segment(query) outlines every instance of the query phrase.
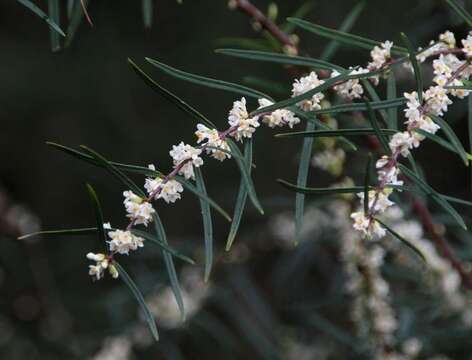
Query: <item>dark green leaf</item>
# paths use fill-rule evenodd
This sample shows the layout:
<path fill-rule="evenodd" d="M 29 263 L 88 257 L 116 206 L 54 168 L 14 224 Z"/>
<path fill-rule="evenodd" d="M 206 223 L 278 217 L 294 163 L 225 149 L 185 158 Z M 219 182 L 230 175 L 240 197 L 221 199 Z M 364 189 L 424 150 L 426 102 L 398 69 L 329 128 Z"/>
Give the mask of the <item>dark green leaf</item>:
<path fill-rule="evenodd" d="M 48 10 L 50 19 L 58 26 L 60 26 L 60 9 L 59 0 L 48 0 Z M 54 52 L 59 51 L 61 47 L 60 42 L 60 33 L 52 27 L 50 29 L 50 34 L 51 50 Z"/>
<path fill-rule="evenodd" d="M 142 0 L 142 6 L 143 20 L 145 28 L 149 29 L 152 27 L 153 17 L 153 1 L 155 0 Z"/>
<path fill-rule="evenodd" d="M 472 202 L 457 198 L 442 194 L 440 196 L 446 200 L 447 201 L 469 206 L 472 206 Z"/>
<path fill-rule="evenodd" d="M 100 203 L 97 195 L 95 191 L 91 185 L 86 183 L 86 187 L 94 208 L 99 238 L 99 240 L 103 240 L 105 244 L 107 240 L 107 239 L 106 232 L 105 234 L 103 215 Z"/>
<path fill-rule="evenodd" d="M 472 16 L 466 11 L 464 7 L 463 7 L 455 0 L 446 0 L 447 3 L 467 24 L 468 25 L 472 27 Z"/>
<path fill-rule="evenodd" d="M 370 122 L 375 132 L 375 134 L 384 149 L 385 153 L 390 155 L 391 153 L 388 140 L 385 135 L 381 130 L 379 125 L 378 120 L 373 109 L 372 108 L 369 101 L 365 101 L 368 111 L 368 119 Z"/>
<path fill-rule="evenodd" d="M 387 82 L 387 100 L 392 100 L 396 98 L 397 96 L 396 82 L 395 75 L 393 71 L 390 71 Z M 398 130 L 398 111 L 396 107 L 392 107 L 387 110 L 388 116 L 388 124 L 389 128 Z"/>
<path fill-rule="evenodd" d="M 375 89 L 368 80 L 362 79 L 361 81 L 364 87 L 367 91 L 371 99 L 370 103 L 372 103 L 377 102 L 377 103 L 381 102 L 381 100 L 376 90 Z M 386 126 L 388 126 L 388 117 L 387 112 L 383 109 L 379 109 L 379 111 L 382 117 L 383 123 Z"/>
<path fill-rule="evenodd" d="M 292 15 L 292 17 L 297 18 L 302 18 L 306 16 L 313 8 L 314 6 L 314 2 L 312 1 L 305 1 Z M 296 26 L 293 24 L 289 22 L 285 22 L 285 23 L 281 25 L 281 28 L 285 33 L 290 34 L 293 32 Z"/>
<path fill-rule="evenodd" d="M 82 5 L 80 0 L 76 0 L 72 11 L 69 23 L 67 30 L 67 36 L 65 42 L 65 46 L 66 48 L 70 47 L 75 36 L 81 24 L 84 17 L 84 13 Z M 89 0 L 82 0 L 85 9 L 88 5 Z"/>
<path fill-rule="evenodd" d="M 341 188 L 327 187 L 329 188 L 313 188 L 301 186 L 296 185 L 281 179 L 277 179 L 276 181 L 286 188 L 295 192 L 305 194 L 328 195 L 335 194 L 358 193 L 362 192 L 364 189 L 364 187 L 360 186 Z"/>
<path fill-rule="evenodd" d="M 352 136 L 358 136 L 376 134 L 376 130 L 373 128 L 360 128 L 356 129 L 347 129 L 327 130 L 305 131 L 294 132 L 290 132 L 275 134 L 274 136 L 278 138 L 297 137 L 329 137 Z M 386 129 L 380 129 L 381 132 L 385 134 L 393 134 L 397 132 L 394 130 Z"/>
<path fill-rule="evenodd" d="M 449 140 L 451 144 L 456 150 L 456 151 L 461 157 L 465 164 L 468 165 L 468 157 L 466 152 L 460 141 L 455 133 L 448 123 L 440 117 L 438 116 L 433 115 L 429 115 L 441 128 L 441 129 Z"/>
<path fill-rule="evenodd" d="M 59 25 L 54 22 L 53 20 L 48 17 L 48 15 L 37 6 L 35 4 L 28 0 L 17 0 L 18 2 L 30 10 L 38 16 L 43 20 L 52 28 L 61 35 L 65 37 L 65 34 L 59 26 Z"/>
<path fill-rule="evenodd" d="M 458 149 L 451 144 L 451 143 L 439 136 L 428 132 L 421 129 L 416 129 L 413 131 L 417 132 L 422 135 L 448 150 L 454 153 L 459 154 Z M 466 153 L 467 158 L 471 161 L 472 157 L 469 153 Z"/>
<path fill-rule="evenodd" d="M 65 235 L 84 235 L 93 234 L 97 233 L 97 228 L 95 227 L 91 227 L 93 228 L 84 228 L 72 229 L 52 230 L 40 231 L 28 234 L 18 237 L 19 240 L 21 240 L 32 237 L 36 236 L 40 236 L 44 235 L 49 236 L 60 235 L 58 236 Z"/>
<path fill-rule="evenodd" d="M 369 212 L 369 205 L 370 199 L 369 195 L 370 183 L 370 176 L 371 168 L 372 156 L 369 152 L 366 167 L 364 179 L 364 189 L 363 194 L 364 192 L 364 212 L 365 216 L 368 216 Z"/>
<path fill-rule="evenodd" d="M 413 67 L 417 87 L 418 99 L 421 105 L 423 102 L 423 83 L 421 69 L 416 58 L 416 53 L 410 41 L 406 35 L 402 32 L 401 35 L 402 40 L 406 46 L 408 50 L 409 55 L 409 59 Z"/>
<path fill-rule="evenodd" d="M 333 114 L 337 113 L 346 112 L 367 111 L 368 109 L 365 103 L 347 103 L 333 106 L 325 109 L 316 110 L 309 113 L 318 114 Z M 383 109 L 394 108 L 401 106 L 407 101 L 403 96 L 402 98 L 398 98 L 389 100 L 384 100 L 377 102 L 369 102 L 373 110 Z"/>

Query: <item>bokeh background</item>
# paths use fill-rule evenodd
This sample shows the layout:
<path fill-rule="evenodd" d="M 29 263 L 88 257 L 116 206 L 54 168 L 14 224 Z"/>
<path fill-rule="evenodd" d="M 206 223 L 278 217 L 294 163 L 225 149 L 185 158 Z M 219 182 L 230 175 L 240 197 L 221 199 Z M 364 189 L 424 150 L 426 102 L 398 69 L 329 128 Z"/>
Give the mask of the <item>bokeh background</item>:
<path fill-rule="evenodd" d="M 349 299 L 343 294 L 339 255 L 327 232 L 315 234 L 297 249 L 290 248 L 280 234 L 291 230 L 288 216 L 282 224 L 276 220 L 293 209 L 294 195 L 276 184 L 274 178 L 295 179 L 300 140 L 275 140 L 270 129 L 259 131 L 255 145 L 255 183 L 267 213 L 263 218 L 249 205 L 232 253 L 223 253 L 229 225 L 214 216 L 217 259 L 209 291 L 200 281 L 201 266 L 182 269 L 182 279 L 194 285 L 195 310 L 185 324 L 159 326 L 162 342 L 153 345 L 139 317 L 136 303 L 122 283 L 108 279 L 93 283 L 87 274 L 86 252 L 101 249 L 94 236 L 42 238 L 20 241 L 15 237 L 34 230 L 93 226 L 94 215 L 83 184 L 92 183 L 100 196 L 106 219 L 118 226 L 123 224 L 122 186 L 102 171 L 63 154 L 45 145 L 48 140 L 75 147 L 83 143 L 116 161 L 146 166 L 151 163 L 164 170 L 172 167 L 168 151 L 174 143 L 193 141 L 194 122 L 147 87 L 128 66 L 126 58 L 132 58 L 156 79 L 223 127 L 234 95 L 177 81 L 159 72 L 143 60 L 151 57 L 183 70 L 239 83 L 251 76 L 277 82 L 288 95 L 292 79 L 283 67 L 230 58 L 213 53 L 215 48 L 236 45 L 227 38 L 261 38 L 245 15 L 228 9 L 226 1 L 187 0 L 180 5 L 170 0 L 156 0 L 152 28 L 144 29 L 140 1 L 92 1 L 89 8 L 95 27 L 82 24 L 71 47 L 56 53 L 50 51 L 48 26 L 15 1 L 0 2 L 0 106 L 2 163 L 0 169 L 0 358 L 12 359 L 206 359 L 222 356 L 229 359 L 324 359 L 367 358 L 367 354 L 351 350 L 359 346 L 348 320 Z M 447 28 L 463 36 L 467 30 L 441 1 L 370 1 L 352 31 L 377 40 L 399 40 L 399 31 L 405 31 L 415 44 L 425 44 Z M 202 228 L 198 201 L 186 193 L 183 200 L 172 206 L 158 206 L 172 245 L 189 252 L 202 264 Z M 417 155 L 431 184 L 444 193 L 469 199 L 470 177 L 458 158 L 433 145 L 425 145 Z M 150 301 L 165 302 L 163 318 L 175 316 L 171 296 L 164 297 L 167 280 L 160 254 L 149 247 L 123 262 Z M 226 209 L 232 210 L 240 178 L 235 164 L 221 164 L 209 160 L 204 170 L 210 195 Z M 336 29 L 357 1 L 317 0 L 306 19 Z M 363 64 L 368 60 L 368 52 L 341 48 L 332 61 L 341 65 Z M 449 352 L 452 359 L 466 359 L 466 344 L 470 331 L 456 335 L 456 342 L 447 342 L 438 352 Z M 317 57 L 328 42 L 300 31 L 302 53 Z M 466 106 L 458 103 L 448 115 L 461 139 L 466 143 Z M 295 12 L 305 1 L 277 1 L 280 22 Z M 312 184 L 327 182 L 326 175 L 313 175 Z M 270 1 L 253 2 L 265 11 Z M 349 166 L 354 174 L 362 171 L 355 162 Z M 46 9 L 46 2 L 38 1 Z"/>

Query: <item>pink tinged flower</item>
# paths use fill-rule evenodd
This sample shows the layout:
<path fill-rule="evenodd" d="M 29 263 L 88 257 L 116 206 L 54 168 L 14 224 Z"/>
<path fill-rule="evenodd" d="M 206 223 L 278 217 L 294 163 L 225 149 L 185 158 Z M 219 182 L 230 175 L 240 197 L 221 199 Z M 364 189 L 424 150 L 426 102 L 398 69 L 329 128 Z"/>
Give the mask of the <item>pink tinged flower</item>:
<path fill-rule="evenodd" d="M 320 80 L 315 72 L 311 72 L 310 74 L 306 76 L 296 80 L 293 84 L 292 91 L 292 98 L 303 94 L 323 84 L 324 80 Z M 322 92 L 318 92 L 310 98 L 303 101 L 297 104 L 299 106 L 305 111 L 310 111 L 317 110 L 321 109 L 320 101 L 324 99 L 324 95 Z"/>

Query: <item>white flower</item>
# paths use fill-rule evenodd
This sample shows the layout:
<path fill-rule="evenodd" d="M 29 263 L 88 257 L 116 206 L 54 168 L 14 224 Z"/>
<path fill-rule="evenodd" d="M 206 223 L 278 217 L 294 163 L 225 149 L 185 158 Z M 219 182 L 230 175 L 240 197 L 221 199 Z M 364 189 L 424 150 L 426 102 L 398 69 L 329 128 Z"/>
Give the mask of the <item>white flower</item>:
<path fill-rule="evenodd" d="M 244 97 L 239 101 L 235 101 L 232 108 L 229 113 L 228 122 L 231 127 L 236 127 L 236 131 L 231 134 L 238 141 L 245 137 L 250 139 L 258 126 L 259 127 L 258 117 L 249 118 L 249 114 L 246 108 L 246 100 Z"/>
<path fill-rule="evenodd" d="M 431 86 L 425 93 L 424 97 L 426 104 L 425 103 L 426 111 L 434 115 L 441 116 L 447 111 L 448 105 L 452 104 L 452 101 L 448 98 L 446 89 L 440 86 Z"/>
<path fill-rule="evenodd" d="M 368 192 L 369 200 L 368 208 L 372 211 L 377 212 L 383 212 L 395 203 L 388 199 L 388 197 L 392 192 L 392 188 L 384 188 L 380 193 L 375 190 L 371 190 Z M 361 200 L 362 207 L 364 203 L 364 192 L 356 194 Z"/>
<path fill-rule="evenodd" d="M 413 148 L 413 144 L 415 140 L 411 134 L 410 132 L 406 131 L 404 132 L 400 132 L 393 135 L 389 143 L 389 146 L 393 154 L 394 153 L 399 153 L 404 157 L 408 156 L 409 152 L 409 149 Z"/>
<path fill-rule="evenodd" d="M 334 149 L 327 149 L 322 152 L 318 153 L 314 155 L 311 161 L 313 166 L 318 167 L 324 170 L 329 172 L 335 176 L 337 176 L 341 174 L 346 155 L 344 150 L 340 148 Z"/>
<path fill-rule="evenodd" d="M 462 39 L 461 42 L 463 46 L 463 51 L 467 57 L 471 57 L 472 55 L 472 34 L 469 34 L 466 39 Z"/>
<path fill-rule="evenodd" d="M 104 229 L 107 230 L 111 229 L 111 225 L 110 222 L 106 222 L 108 223 L 104 223 L 103 226 Z"/>
<path fill-rule="evenodd" d="M 136 250 L 140 247 L 143 247 L 143 243 L 144 239 L 140 237 L 134 235 L 129 231 L 116 230 L 108 232 L 108 235 L 112 240 L 108 242 L 109 244 L 110 251 L 128 255 L 130 250 Z"/>
<path fill-rule="evenodd" d="M 454 48 L 456 45 L 456 40 L 454 34 L 450 31 L 448 30 L 443 33 L 439 35 L 439 40 L 444 43 L 450 48 Z"/>
<path fill-rule="evenodd" d="M 278 109 L 267 115 L 263 115 L 262 122 L 268 125 L 269 127 L 274 128 L 278 126 L 280 127 L 286 125 L 287 125 L 291 128 L 300 122 L 300 119 L 296 117 L 294 113 L 288 110 L 284 109 Z M 273 104 L 270 100 L 263 98 L 258 99 L 259 105 L 259 109 L 269 106 Z"/>
<path fill-rule="evenodd" d="M 324 80 L 320 80 L 315 72 L 311 72 L 310 74 L 306 76 L 296 80 L 293 84 L 292 93 L 292 98 L 303 94 L 323 84 Z M 323 92 L 318 92 L 309 99 L 307 99 L 297 104 L 305 111 L 317 110 L 321 109 L 320 103 L 324 96 Z"/>
<path fill-rule="evenodd" d="M 153 179 L 147 178 L 144 186 L 150 195 L 153 194 L 155 200 L 162 198 L 167 203 L 173 203 L 177 200 L 181 198 L 180 192 L 183 192 L 183 188 L 181 184 L 177 181 L 172 179 L 165 181 L 161 178 L 158 177 Z"/>
<path fill-rule="evenodd" d="M 146 201 L 131 191 L 124 191 L 123 195 L 125 198 L 123 203 L 124 203 L 126 211 L 128 212 L 127 217 L 133 220 L 133 223 L 136 225 L 142 224 L 146 226 L 150 222 L 152 221 L 152 216 L 155 211 L 150 203 Z"/>
<path fill-rule="evenodd" d="M 187 179 L 193 178 L 195 177 L 194 170 L 194 166 L 197 167 L 201 166 L 204 163 L 200 155 L 203 151 L 182 142 L 176 146 L 174 145 L 172 149 L 169 153 L 173 160 L 174 167 L 181 166 L 178 173 L 182 175 Z M 183 161 L 185 163 L 182 165 Z"/>
<path fill-rule="evenodd" d="M 391 56 L 391 49 L 393 45 L 393 42 L 389 41 L 385 41 L 385 42 L 381 44 L 381 47 L 377 46 L 374 47 L 370 54 L 372 58 L 372 62 L 369 63 L 368 66 L 369 69 L 373 70 L 381 68 L 390 58 Z"/>
<path fill-rule="evenodd" d="M 106 255 L 99 253 L 97 254 L 90 252 L 86 256 L 86 258 L 92 261 L 95 261 L 96 265 L 89 265 L 89 275 L 93 277 L 96 280 L 100 280 L 104 275 L 104 270 L 108 268 L 111 275 L 115 278 L 118 276 L 116 269 L 109 261 Z"/>
<path fill-rule="evenodd" d="M 360 98 L 364 91 L 362 86 L 359 83 L 359 79 L 351 79 L 340 84 L 333 87 L 334 90 L 337 91 L 340 96 L 350 99 Z M 353 70 L 348 74 L 352 75 L 366 73 L 370 71 L 367 69 L 360 68 Z M 335 77 L 340 75 L 339 71 L 333 70 L 331 74 L 331 78 Z"/>
<path fill-rule="evenodd" d="M 366 217 L 363 211 L 358 211 L 351 214 L 351 218 L 355 221 L 353 225 L 354 229 L 361 232 L 364 237 L 369 238 L 381 238 L 385 236 L 386 230 L 374 219 L 370 219 Z"/>
<path fill-rule="evenodd" d="M 213 147 L 210 149 L 206 149 L 207 154 L 209 154 L 213 157 L 221 161 L 225 160 L 227 158 L 231 158 L 231 154 L 229 152 L 229 147 L 226 141 L 221 139 L 219 132 L 215 129 L 210 129 L 202 124 L 197 124 L 197 131 L 194 133 L 197 137 L 197 143 L 200 143 L 206 140 L 206 145 Z M 224 150 L 224 151 L 217 150 L 219 149 Z"/>
<path fill-rule="evenodd" d="M 470 92 L 470 90 L 462 89 L 448 89 L 448 93 L 461 99 L 465 98 L 465 97 L 469 96 Z M 449 85 L 452 86 L 464 86 L 464 83 L 461 81 L 457 79 L 452 80 Z"/>

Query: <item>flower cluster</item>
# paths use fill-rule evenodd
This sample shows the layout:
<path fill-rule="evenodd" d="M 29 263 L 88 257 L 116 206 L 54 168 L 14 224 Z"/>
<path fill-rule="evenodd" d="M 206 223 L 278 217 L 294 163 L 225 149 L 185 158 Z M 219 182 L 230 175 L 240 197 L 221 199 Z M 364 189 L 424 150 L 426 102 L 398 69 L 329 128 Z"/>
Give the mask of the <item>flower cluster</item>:
<path fill-rule="evenodd" d="M 113 278 L 118 278 L 118 272 L 115 267 L 110 261 L 109 257 L 104 254 L 100 253 L 97 254 L 90 252 L 86 256 L 90 261 L 95 261 L 96 265 L 89 265 L 89 273 L 94 279 L 99 280 L 104 276 L 104 272 L 107 268 Z"/>
<path fill-rule="evenodd" d="M 295 97 L 303 94 L 323 84 L 325 82 L 319 79 L 317 73 L 313 71 L 308 75 L 296 80 L 293 84 L 292 92 L 292 96 Z M 322 109 L 320 103 L 324 99 L 324 95 L 322 92 L 318 92 L 309 99 L 304 100 L 298 104 L 304 111 L 310 111 Z"/>

